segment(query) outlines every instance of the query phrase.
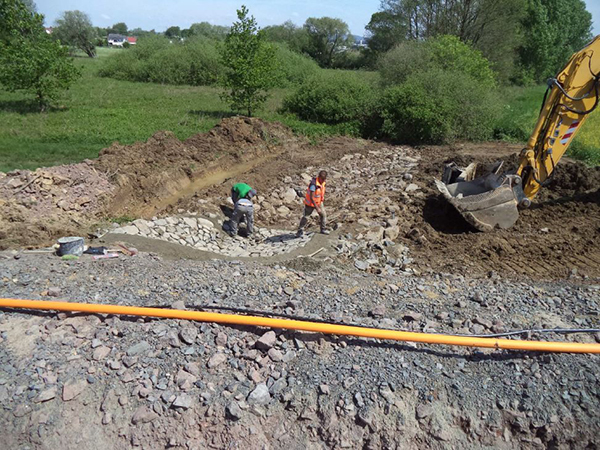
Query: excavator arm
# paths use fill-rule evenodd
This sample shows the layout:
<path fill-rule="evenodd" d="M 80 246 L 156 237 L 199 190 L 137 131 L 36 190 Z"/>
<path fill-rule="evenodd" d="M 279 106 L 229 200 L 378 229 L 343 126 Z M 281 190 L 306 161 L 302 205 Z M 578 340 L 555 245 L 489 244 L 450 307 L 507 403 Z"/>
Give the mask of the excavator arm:
<path fill-rule="evenodd" d="M 510 228 L 519 219 L 518 207 L 523 208 L 529 207 L 532 200 L 551 175 L 589 114 L 598 106 L 600 93 L 600 36 L 598 36 L 581 51 L 574 54 L 566 65 L 555 78 L 549 80 L 548 87 L 537 122 L 525 148 L 520 154 L 518 169 L 513 173 L 500 173 L 502 163 L 498 163 L 489 175 L 473 178 L 477 167 L 473 164 L 464 169 L 452 164 L 446 166 L 442 180 L 435 180 L 438 189 L 468 222 L 480 231 L 490 231 L 496 228 Z"/>
<path fill-rule="evenodd" d="M 554 78 L 550 79 L 548 89 L 538 120 L 525 148 L 521 154 L 517 173 L 522 179 L 523 190 L 526 197 L 532 199 L 550 176 L 590 113 L 598 107 L 600 86 L 600 36 L 597 36 L 588 46 L 573 55 L 561 72 Z"/>

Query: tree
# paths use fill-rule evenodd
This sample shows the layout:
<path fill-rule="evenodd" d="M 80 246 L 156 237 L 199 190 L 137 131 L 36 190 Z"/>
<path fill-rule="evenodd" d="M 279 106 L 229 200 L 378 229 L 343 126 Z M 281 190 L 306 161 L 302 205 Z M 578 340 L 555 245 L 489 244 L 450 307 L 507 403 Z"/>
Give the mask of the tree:
<path fill-rule="evenodd" d="M 292 50 L 301 53 L 307 48 L 308 42 L 308 35 L 305 28 L 296 26 L 292 21 L 287 21 L 280 25 L 268 26 L 263 29 L 267 40 L 274 42 L 284 43 Z"/>
<path fill-rule="evenodd" d="M 108 30 L 109 33 L 111 33 L 123 35 L 127 35 L 128 33 L 128 29 L 127 25 L 123 22 L 122 22 L 114 24 L 112 27 L 111 26 Z"/>
<path fill-rule="evenodd" d="M 389 11 L 381 11 L 372 15 L 371 19 L 366 28 L 369 34 L 368 48 L 372 53 L 379 54 L 387 52 L 399 43 L 405 40 L 407 36 L 407 28 L 405 20 L 400 16 L 398 16 Z"/>
<path fill-rule="evenodd" d="M 266 42 L 264 34 L 258 27 L 256 21 L 253 16 L 249 16 L 249 10 L 243 5 L 237 12 L 238 21 L 233 24 L 220 51 L 222 62 L 226 69 L 225 75 L 220 82 L 227 91 L 222 95 L 222 99 L 228 102 L 234 110 L 243 110 L 249 116 L 265 102 L 268 97 L 266 91 L 276 85 L 278 68 L 274 47 Z"/>
<path fill-rule="evenodd" d="M 441 35 L 455 35 L 463 42 L 469 43 L 481 51 L 492 63 L 502 79 L 507 80 L 512 72 L 517 49 L 521 42 L 522 36 L 521 20 L 525 12 L 527 0 L 382 0 L 381 12 L 373 15 L 367 29 L 371 32 L 370 48 L 372 52 L 378 53 L 386 51 L 403 40 L 420 40 Z"/>
<path fill-rule="evenodd" d="M 152 35 L 155 35 L 156 33 L 154 29 L 150 30 L 151 31 L 144 30 L 138 27 L 139 28 L 131 29 L 133 30 L 128 30 L 128 35 L 133 36 L 140 37 L 144 37 Z"/>
<path fill-rule="evenodd" d="M 328 17 L 316 18 L 311 17 L 306 20 L 304 27 L 308 34 L 308 43 L 306 51 L 312 57 L 323 67 L 331 67 L 333 64 L 333 60 L 337 53 L 345 47 L 350 47 L 354 41 L 350 35 L 348 25 L 342 20 Z"/>
<path fill-rule="evenodd" d="M 80 74 L 68 57 L 68 51 L 46 33 L 43 24 L 44 16 L 31 11 L 21 0 L 0 0 L 0 87 L 12 92 L 20 90 L 33 93 L 42 110 L 47 106 L 49 100 L 54 99 L 60 90 L 67 89 L 70 85 Z"/>
<path fill-rule="evenodd" d="M 98 37 L 97 33 L 86 13 L 75 11 L 65 11 L 56 21 L 53 36 L 61 41 L 61 43 L 68 45 L 73 48 L 77 48 L 85 52 L 88 56 L 92 58 L 96 56 L 95 43 Z"/>
<path fill-rule="evenodd" d="M 23 0 L 23 2 L 27 9 L 32 13 L 38 12 L 37 11 L 37 7 L 34 1 L 32 0 Z"/>
<path fill-rule="evenodd" d="M 198 23 L 193 23 L 188 30 L 182 30 L 182 36 L 186 37 L 201 36 L 206 37 L 212 39 L 221 40 L 225 39 L 226 36 L 229 31 L 228 27 L 216 25 L 213 25 L 207 22 L 202 22 Z"/>
<path fill-rule="evenodd" d="M 165 32 L 165 36 L 169 37 L 170 38 L 179 38 L 181 35 L 181 31 L 180 27 L 176 26 L 170 26 Z"/>
<path fill-rule="evenodd" d="M 519 82 L 542 82 L 554 75 L 568 60 L 572 53 L 582 48 L 591 38 L 592 16 L 586 9 L 585 4 L 582 0 L 528 0 L 527 12 L 523 22 L 523 27 L 525 38 L 522 45 L 519 49 L 519 57 L 521 70 Z"/>

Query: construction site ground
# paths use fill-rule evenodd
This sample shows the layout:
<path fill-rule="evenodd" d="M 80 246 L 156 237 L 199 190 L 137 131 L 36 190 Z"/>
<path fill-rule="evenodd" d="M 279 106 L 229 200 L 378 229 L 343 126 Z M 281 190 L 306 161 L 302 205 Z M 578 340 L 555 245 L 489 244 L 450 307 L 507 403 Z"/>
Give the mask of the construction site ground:
<path fill-rule="evenodd" d="M 560 328 L 600 328 L 600 170 L 563 159 L 531 208 L 523 211 L 514 229 L 476 233 L 440 197 L 433 184 L 447 162 L 479 162 L 482 169 L 500 159 L 513 166 L 520 147 L 502 142 L 418 148 L 340 137 L 311 142 L 280 125 L 238 117 L 226 119 L 212 131 L 181 142 L 168 132 L 158 132 L 146 142 L 128 146 L 114 145 L 102 151 L 99 158 L 72 165 L 0 174 L 0 296 L 228 311 L 234 309 L 396 329 L 478 335 L 518 329 Z M 1 448 L 466 448 L 597 448 L 600 433 L 598 356 L 589 355 L 555 355 L 406 344 L 245 327 L 93 315 L 17 312 L 6 310 L 0 314 L 0 413 Z M 332 234 L 320 236 L 314 217 L 304 241 L 293 236 L 302 212 L 302 194 L 309 180 L 321 169 L 329 171 L 326 204 Z M 255 237 L 231 239 L 225 232 L 231 185 L 242 180 L 257 189 Z M 68 235 L 84 236 L 88 245 L 112 247 L 118 242 L 139 249 L 139 255 L 97 261 L 90 255 L 66 262 L 43 248 Z M 600 343 L 600 334 L 528 334 L 517 337 Z"/>

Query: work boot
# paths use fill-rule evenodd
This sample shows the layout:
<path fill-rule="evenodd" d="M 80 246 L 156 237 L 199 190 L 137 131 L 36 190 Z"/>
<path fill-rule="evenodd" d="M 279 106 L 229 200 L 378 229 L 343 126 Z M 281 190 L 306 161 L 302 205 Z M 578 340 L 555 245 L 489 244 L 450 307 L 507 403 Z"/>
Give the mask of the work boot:
<path fill-rule="evenodd" d="M 330 233 L 331 232 L 325 229 L 321 229 L 320 233 L 324 235 L 329 235 Z"/>
<path fill-rule="evenodd" d="M 304 235 L 304 231 L 301 229 L 299 229 L 296 234 L 296 237 L 302 237 Z"/>

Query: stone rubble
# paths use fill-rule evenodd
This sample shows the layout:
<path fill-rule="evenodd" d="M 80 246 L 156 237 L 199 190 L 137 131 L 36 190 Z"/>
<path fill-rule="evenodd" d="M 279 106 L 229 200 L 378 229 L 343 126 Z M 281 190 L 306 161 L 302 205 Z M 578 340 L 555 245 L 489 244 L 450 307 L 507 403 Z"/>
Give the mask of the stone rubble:
<path fill-rule="evenodd" d="M 218 230 L 210 220 L 200 217 L 166 217 L 161 219 L 148 220 L 138 219 L 127 225 L 111 230 L 111 233 L 140 236 L 152 239 L 157 239 L 228 257 L 269 257 L 289 253 L 305 246 L 310 240 L 313 234 L 309 233 L 297 238 L 293 232 L 281 230 L 255 227 L 255 232 L 249 239 L 238 236 L 233 238 L 222 231 Z"/>
<path fill-rule="evenodd" d="M 597 442 L 598 416 L 593 414 L 600 398 L 596 355 L 539 354 L 382 342 L 370 339 L 175 320 L 55 313 L 42 316 L 0 311 L 0 419 L 5 431 L 0 437 L 2 448 L 42 448 L 52 443 L 55 449 L 81 438 L 89 448 L 206 448 L 209 441 L 218 449 L 234 441 L 238 446 L 280 448 L 349 448 L 465 447 L 514 448 L 530 442 L 532 447 L 593 447 Z M 91 260 L 61 261 L 50 255 L 25 255 L 17 260 L 10 256 L 0 261 L 0 288 L 11 298 L 37 298 L 52 285 L 61 289 L 60 299 L 191 309 L 217 305 L 222 312 L 237 308 L 390 329 L 466 334 L 525 328 L 588 327 L 597 326 L 599 285 L 569 281 L 533 282 L 471 278 L 447 274 L 423 276 L 369 273 L 325 263 L 312 272 L 303 266 L 216 260 L 207 261 L 165 260 L 143 252 L 137 256 L 101 264 Z M 573 336 L 553 335 L 548 339 L 571 340 Z M 590 342 L 594 337 L 581 334 L 574 339 Z M 293 286 L 292 296 L 284 290 Z"/>

